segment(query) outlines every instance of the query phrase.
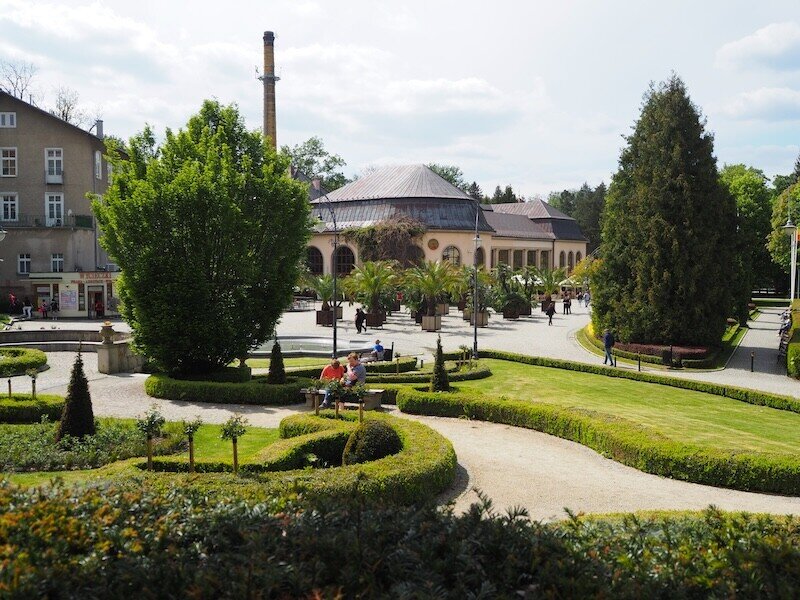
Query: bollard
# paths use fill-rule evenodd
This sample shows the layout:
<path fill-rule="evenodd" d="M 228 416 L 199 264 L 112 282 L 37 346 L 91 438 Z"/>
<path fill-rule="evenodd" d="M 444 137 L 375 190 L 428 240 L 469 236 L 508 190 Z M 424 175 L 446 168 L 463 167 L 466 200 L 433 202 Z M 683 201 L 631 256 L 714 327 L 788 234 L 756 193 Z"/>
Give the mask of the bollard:
<path fill-rule="evenodd" d="M 641 371 L 641 353 L 637 353 L 638 367 L 638 371 Z"/>
<path fill-rule="evenodd" d="M 399 374 L 399 356 L 395 358 L 396 362 L 396 373 Z"/>
<path fill-rule="evenodd" d="M 12 396 L 12 385 L 10 377 L 8 380 L 8 397 L 11 398 Z"/>
<path fill-rule="evenodd" d="M 35 378 L 31 378 L 32 390 L 32 398 L 35 402 L 36 398 L 36 380 Z"/>
<path fill-rule="evenodd" d="M 319 417 L 319 394 L 314 393 L 314 403 L 315 415 Z"/>
<path fill-rule="evenodd" d="M 750 371 L 753 372 L 754 372 L 754 364 L 755 352 L 753 351 L 751 351 L 750 360 L 751 358 L 751 366 Z"/>
<path fill-rule="evenodd" d="M 420 370 L 422 370 L 424 366 L 424 360 L 422 359 L 420 359 Z"/>

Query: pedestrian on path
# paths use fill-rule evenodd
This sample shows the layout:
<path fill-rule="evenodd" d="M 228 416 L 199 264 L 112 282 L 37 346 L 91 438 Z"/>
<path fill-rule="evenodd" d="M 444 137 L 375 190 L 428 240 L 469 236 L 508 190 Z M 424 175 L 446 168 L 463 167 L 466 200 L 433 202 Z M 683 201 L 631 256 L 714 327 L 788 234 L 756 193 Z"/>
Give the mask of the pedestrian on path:
<path fill-rule="evenodd" d="M 584 299 L 585 307 L 589 308 L 588 307 L 591 299 L 590 291 L 589 293 L 588 289 L 584 295 Z"/>
<path fill-rule="evenodd" d="M 546 315 L 550 318 L 549 319 L 548 325 L 552 325 L 553 317 L 553 316 L 556 312 L 555 303 L 555 301 L 551 301 L 546 311 Z"/>
<path fill-rule="evenodd" d="M 605 351 L 604 361 L 604 365 L 608 363 L 611 366 L 616 366 L 616 361 L 613 355 L 612 351 L 615 344 L 615 338 L 613 334 L 609 329 L 605 329 L 603 333 L 603 340 Z"/>
<path fill-rule="evenodd" d="M 355 318 L 355 325 L 358 333 L 362 333 L 362 329 L 366 334 L 367 329 L 365 325 L 366 314 L 364 312 L 361 308 L 357 308 Z"/>
<path fill-rule="evenodd" d="M 23 306 L 23 316 L 28 319 L 32 318 L 32 305 L 30 299 L 25 296 Z"/>
<path fill-rule="evenodd" d="M 47 319 L 48 313 L 48 302 L 49 301 L 45 300 L 41 302 L 39 309 L 39 311 L 43 319 Z"/>

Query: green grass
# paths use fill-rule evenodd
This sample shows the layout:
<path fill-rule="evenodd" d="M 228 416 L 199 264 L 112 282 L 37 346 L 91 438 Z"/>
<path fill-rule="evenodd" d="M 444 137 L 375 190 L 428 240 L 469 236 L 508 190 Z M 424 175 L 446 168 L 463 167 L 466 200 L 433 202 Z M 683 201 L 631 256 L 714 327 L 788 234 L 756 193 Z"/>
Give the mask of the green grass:
<path fill-rule="evenodd" d="M 6 324 L 10 322 L 11 318 L 8 314 L 1 314 L 0 312 L 0 324 Z"/>
<path fill-rule="evenodd" d="M 294 358 L 284 358 L 284 364 L 286 368 L 295 367 L 300 367 L 319 366 L 321 370 L 326 365 L 330 363 L 328 359 L 316 357 L 298 357 Z M 247 359 L 246 364 L 252 368 L 269 368 L 270 358 L 255 358 L 253 359 Z"/>
<path fill-rule="evenodd" d="M 118 475 L 133 475 L 141 472 L 134 465 L 143 462 L 140 457 L 113 463 L 97 469 L 85 470 L 41 472 L 13 474 L 6 474 L 5 477 L 12 483 L 23 486 L 30 486 L 47 484 L 56 479 L 61 479 L 66 483 L 87 482 L 93 480 L 105 480 Z M 221 462 L 232 464 L 232 445 L 230 441 L 221 439 L 220 426 L 207 424 L 200 427 L 195 436 L 195 462 Z M 266 447 L 279 439 L 279 429 L 248 427 L 247 433 L 238 440 L 239 463 L 245 463 Z M 172 455 L 175 460 L 188 460 L 188 451 Z M 136 422 L 133 420 L 119 419 L 123 422 Z"/>
<path fill-rule="evenodd" d="M 800 450 L 800 414 L 745 403 L 714 395 L 653 384 L 543 367 L 538 367 L 498 360 L 482 359 L 480 364 L 489 366 L 493 374 L 491 378 L 460 383 L 459 388 L 506 396 L 515 399 L 555 404 L 624 418 L 675 440 L 728 451 L 751 451 L 797 454 Z"/>
<path fill-rule="evenodd" d="M 775 307 L 788 308 L 789 304 L 788 298 L 783 299 L 779 298 L 753 298 L 752 301 L 757 307 Z"/>

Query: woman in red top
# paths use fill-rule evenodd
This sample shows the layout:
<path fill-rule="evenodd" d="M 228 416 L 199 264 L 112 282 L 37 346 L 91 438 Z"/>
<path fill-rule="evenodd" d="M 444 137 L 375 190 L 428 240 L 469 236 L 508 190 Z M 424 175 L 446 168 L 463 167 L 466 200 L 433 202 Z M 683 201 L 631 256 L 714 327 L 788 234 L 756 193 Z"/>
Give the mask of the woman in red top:
<path fill-rule="evenodd" d="M 343 378 L 346 370 L 341 365 L 337 359 L 332 359 L 330 364 L 323 369 L 319 380 L 328 381 L 339 380 Z M 330 406 L 328 390 L 326 388 L 325 392 L 322 407 L 326 408 Z"/>

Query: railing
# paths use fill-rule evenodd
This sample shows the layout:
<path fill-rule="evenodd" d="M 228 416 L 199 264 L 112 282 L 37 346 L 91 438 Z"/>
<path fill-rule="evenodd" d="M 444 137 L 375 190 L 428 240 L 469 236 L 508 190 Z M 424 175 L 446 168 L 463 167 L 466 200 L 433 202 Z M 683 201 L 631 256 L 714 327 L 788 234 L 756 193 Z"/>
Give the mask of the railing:
<path fill-rule="evenodd" d="M 7 228 L 81 228 L 92 229 L 94 226 L 93 215 L 69 215 L 58 218 L 51 218 L 44 215 L 30 215 L 22 214 L 17 216 L 17 220 L 4 220 L 0 214 L 0 226 Z"/>

